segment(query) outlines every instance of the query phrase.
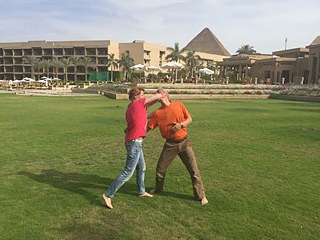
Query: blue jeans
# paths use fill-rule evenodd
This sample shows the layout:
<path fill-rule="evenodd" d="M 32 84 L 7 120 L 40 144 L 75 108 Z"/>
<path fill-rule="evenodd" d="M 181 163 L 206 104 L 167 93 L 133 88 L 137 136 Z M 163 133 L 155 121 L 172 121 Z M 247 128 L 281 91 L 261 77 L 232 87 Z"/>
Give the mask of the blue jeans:
<path fill-rule="evenodd" d="M 145 191 L 144 181 L 146 168 L 142 147 L 142 139 L 138 139 L 126 142 L 125 145 L 127 151 L 127 155 L 126 164 L 122 172 L 111 184 L 105 194 L 107 197 L 112 198 L 115 194 L 122 186 L 126 182 L 131 178 L 136 169 L 136 181 L 138 189 L 138 194 L 143 194 Z"/>

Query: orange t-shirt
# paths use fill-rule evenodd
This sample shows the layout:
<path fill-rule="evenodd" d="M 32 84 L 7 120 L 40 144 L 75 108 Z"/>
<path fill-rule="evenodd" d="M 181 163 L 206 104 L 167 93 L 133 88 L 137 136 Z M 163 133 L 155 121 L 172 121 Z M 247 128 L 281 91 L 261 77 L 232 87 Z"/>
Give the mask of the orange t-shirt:
<path fill-rule="evenodd" d="M 157 127 L 158 126 L 161 134 L 163 138 L 172 140 L 177 141 L 181 140 L 187 136 L 187 129 L 185 128 L 181 129 L 175 133 L 172 130 L 173 125 L 174 127 L 174 122 L 179 123 L 180 123 L 187 119 L 190 115 L 185 106 L 180 102 L 173 102 L 168 106 L 162 107 L 156 110 L 153 114 L 149 122 L 148 123 L 148 127 L 149 129 L 153 129 Z"/>

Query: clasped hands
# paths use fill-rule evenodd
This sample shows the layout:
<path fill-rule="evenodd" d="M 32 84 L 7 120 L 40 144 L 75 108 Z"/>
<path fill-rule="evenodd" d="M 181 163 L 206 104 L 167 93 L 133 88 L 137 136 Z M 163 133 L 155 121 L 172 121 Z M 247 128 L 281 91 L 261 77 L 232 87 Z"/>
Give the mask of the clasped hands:
<path fill-rule="evenodd" d="M 173 125 L 172 130 L 174 133 L 180 130 L 181 129 L 182 129 L 181 123 L 173 122 Z"/>

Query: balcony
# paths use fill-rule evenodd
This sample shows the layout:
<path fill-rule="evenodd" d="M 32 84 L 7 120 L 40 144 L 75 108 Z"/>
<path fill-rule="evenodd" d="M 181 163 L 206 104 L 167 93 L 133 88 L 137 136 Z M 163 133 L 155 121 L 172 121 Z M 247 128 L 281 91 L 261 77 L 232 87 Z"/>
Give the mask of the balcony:
<path fill-rule="evenodd" d="M 58 56 L 62 56 L 63 54 L 63 49 L 61 48 L 56 48 L 58 49 L 53 49 L 53 55 Z"/>
<path fill-rule="evenodd" d="M 89 56 L 96 56 L 96 49 L 94 48 L 87 48 L 86 51 L 86 55 Z"/>
<path fill-rule="evenodd" d="M 13 50 L 11 49 L 5 49 L 4 52 L 4 56 L 13 56 Z"/>
<path fill-rule="evenodd" d="M 46 56 L 52 56 L 53 54 L 53 50 L 51 49 L 43 49 L 43 55 Z"/>
<path fill-rule="evenodd" d="M 98 48 L 97 51 L 98 49 L 98 54 L 96 55 L 107 55 L 108 53 L 108 49 L 106 48 Z"/>
<path fill-rule="evenodd" d="M 22 56 L 22 49 L 14 49 L 13 52 L 14 50 L 13 54 L 14 52 L 14 56 Z"/>
<path fill-rule="evenodd" d="M 74 49 L 72 48 L 65 48 L 64 51 L 65 56 L 66 55 L 73 56 L 74 54 Z"/>

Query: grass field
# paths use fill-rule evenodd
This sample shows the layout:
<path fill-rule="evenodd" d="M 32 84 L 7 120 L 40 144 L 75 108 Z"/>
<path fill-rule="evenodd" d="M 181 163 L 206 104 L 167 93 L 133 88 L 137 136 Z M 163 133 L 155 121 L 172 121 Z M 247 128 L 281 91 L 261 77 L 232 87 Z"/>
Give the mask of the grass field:
<path fill-rule="evenodd" d="M 183 100 L 193 117 L 193 122 L 189 128 L 189 133 L 202 175 L 209 203 L 203 207 L 193 199 L 190 179 L 181 161 L 177 159 L 170 167 L 167 174 L 164 193 L 153 198 L 139 198 L 136 194 L 135 177 L 126 183 L 113 199 L 114 210 L 106 209 L 100 195 L 123 168 L 126 154 L 123 141 L 124 115 L 128 100 L 112 100 L 101 96 L 87 97 L 51 97 L 17 96 L 10 94 L 0 94 L 0 230 L 0 239 L 6 240 L 31 239 L 199 239 L 316 239 L 320 238 L 320 104 L 275 100 L 239 100 L 235 99 Z M 149 133 L 144 144 L 145 157 L 147 162 L 146 185 L 148 190 L 153 187 L 157 159 L 162 148 L 160 133 L 156 130 Z"/>

